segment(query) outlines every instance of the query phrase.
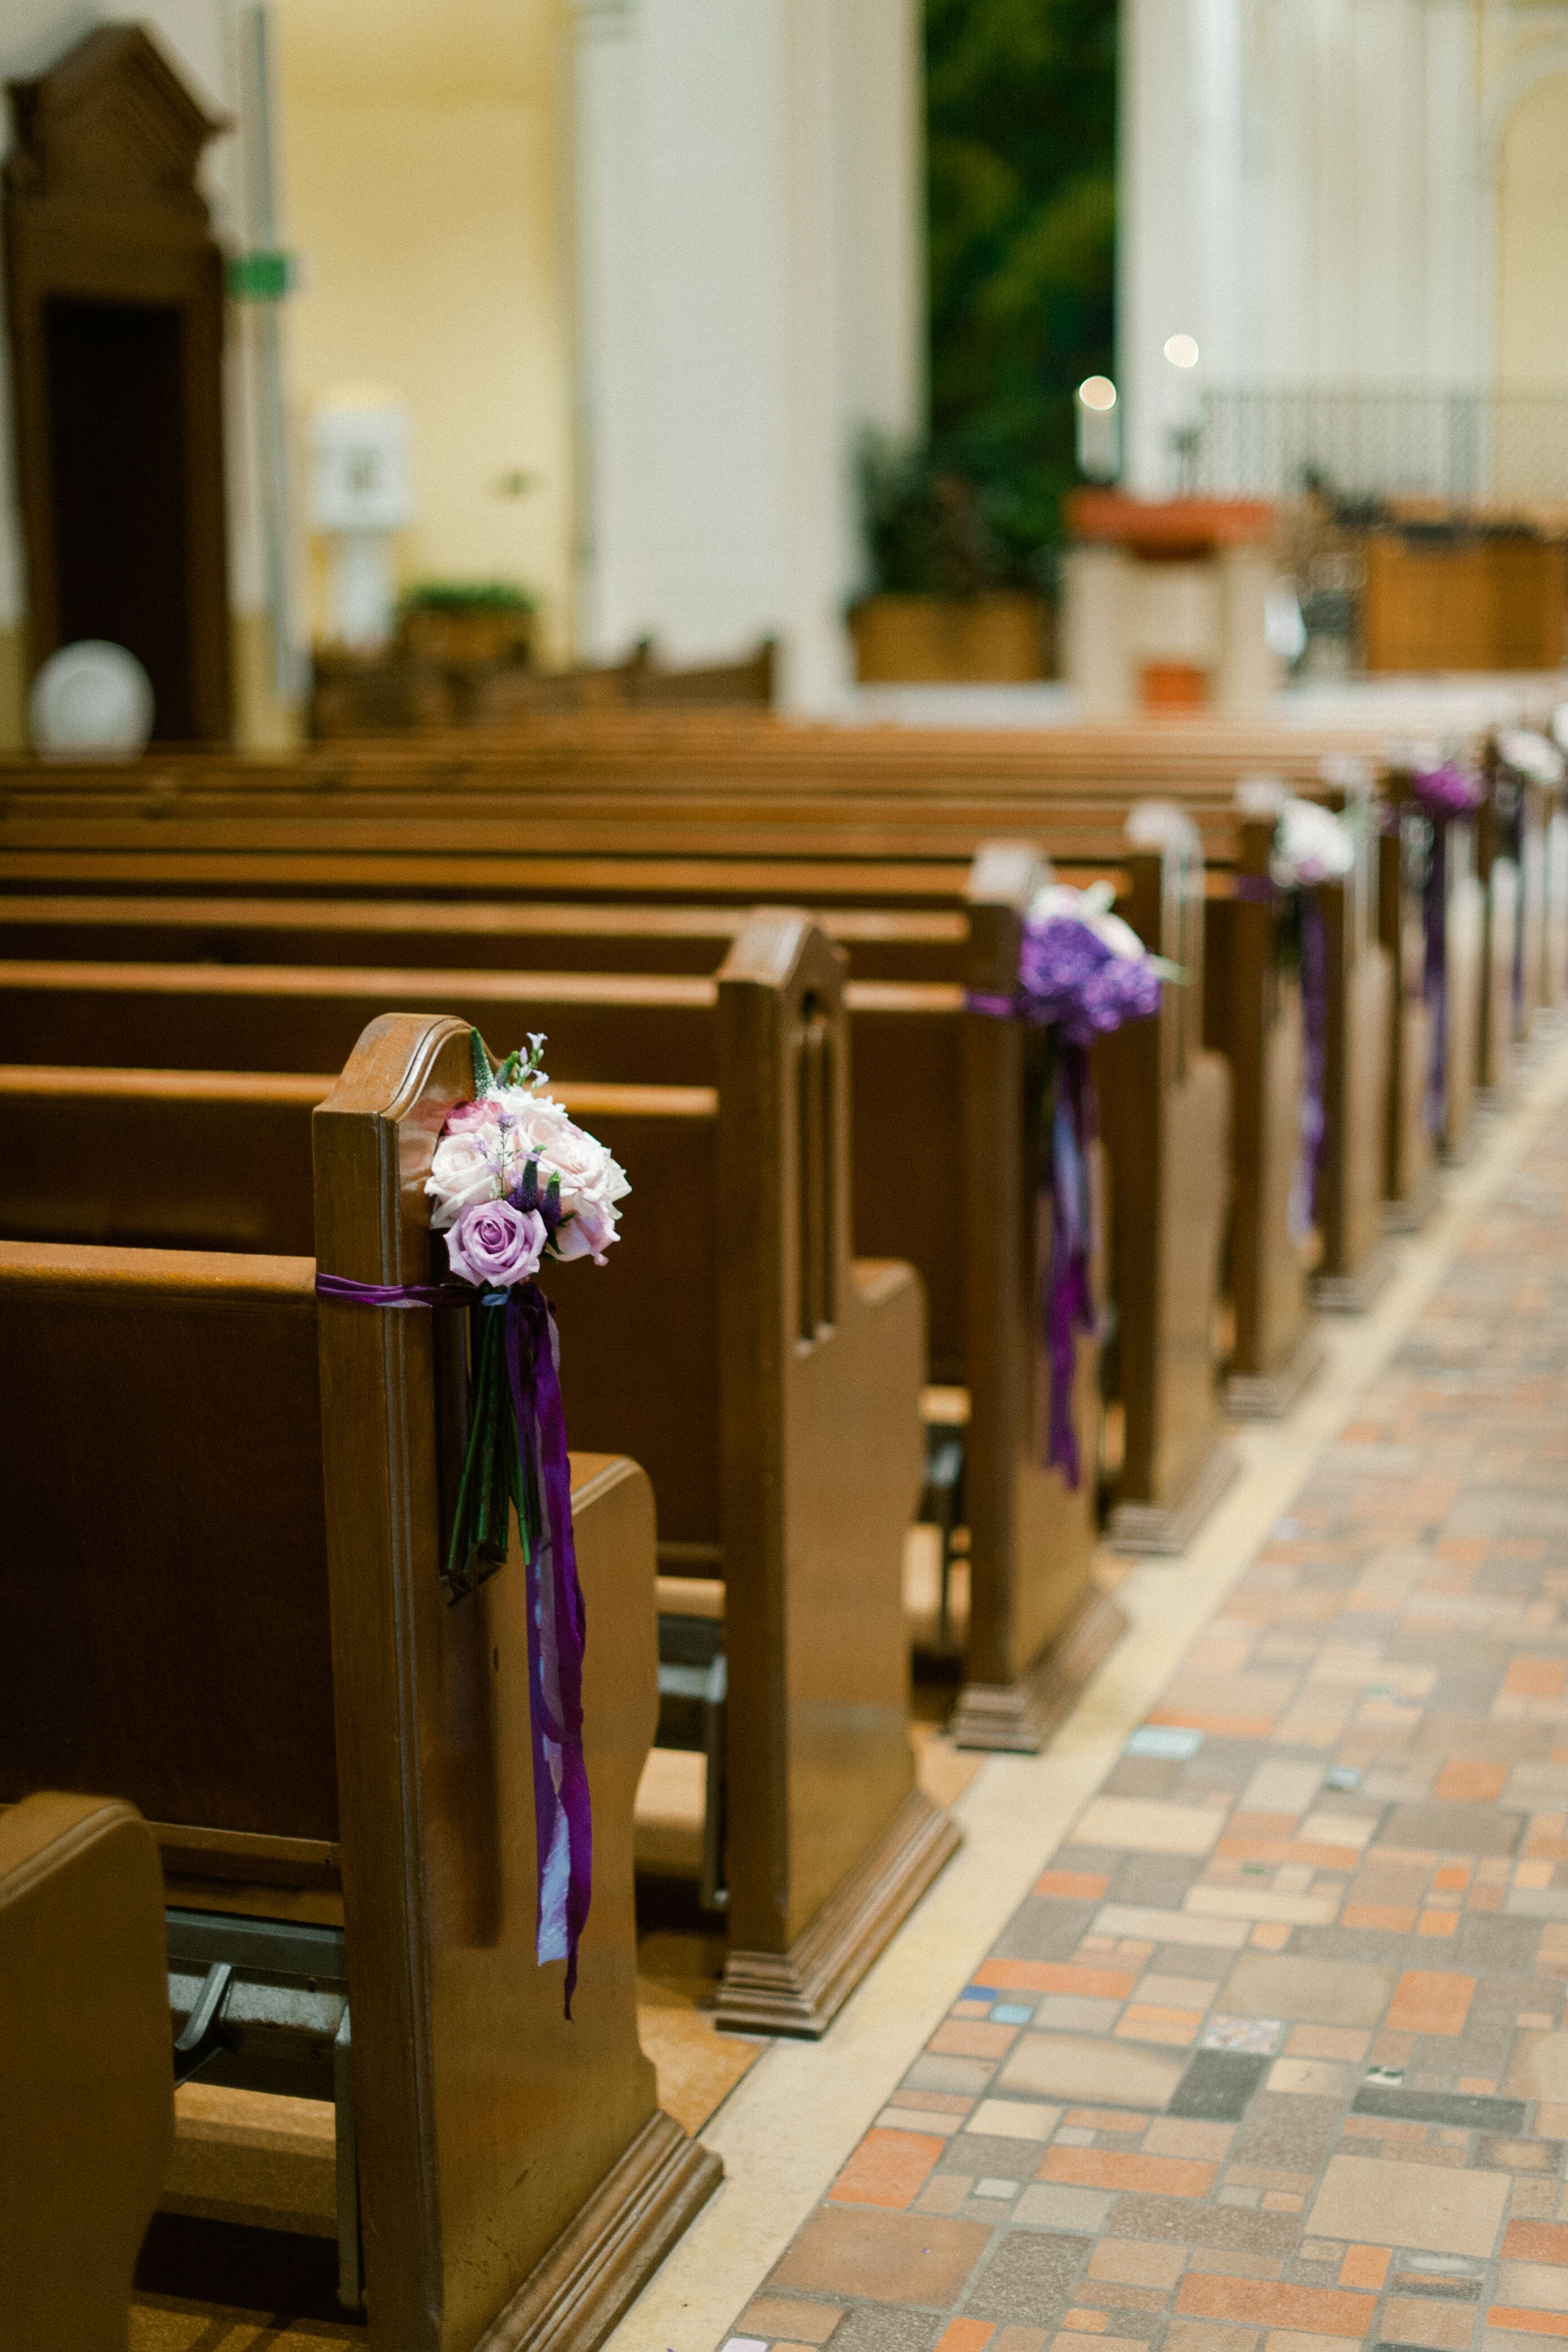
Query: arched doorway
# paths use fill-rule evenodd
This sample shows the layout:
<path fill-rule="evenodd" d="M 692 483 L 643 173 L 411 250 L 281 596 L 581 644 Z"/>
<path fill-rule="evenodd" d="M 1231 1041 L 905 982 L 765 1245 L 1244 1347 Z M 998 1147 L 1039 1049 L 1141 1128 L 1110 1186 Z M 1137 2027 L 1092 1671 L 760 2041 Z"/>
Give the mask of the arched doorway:
<path fill-rule="evenodd" d="M 224 126 L 207 116 L 140 27 L 116 25 L 94 30 L 42 78 L 9 85 L 16 140 L 5 165 L 5 249 L 18 488 L 28 575 L 29 652 L 35 670 L 59 645 L 100 636 L 127 646 L 147 668 L 155 697 L 154 737 L 162 741 L 224 739 L 229 730 L 228 608 L 222 413 L 223 272 L 194 174 L 203 147 Z"/>

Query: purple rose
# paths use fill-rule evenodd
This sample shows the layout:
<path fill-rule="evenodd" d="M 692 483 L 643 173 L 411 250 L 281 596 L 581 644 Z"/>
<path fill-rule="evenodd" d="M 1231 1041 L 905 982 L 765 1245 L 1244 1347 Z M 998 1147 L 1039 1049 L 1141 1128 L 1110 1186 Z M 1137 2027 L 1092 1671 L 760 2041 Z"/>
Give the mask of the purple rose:
<path fill-rule="evenodd" d="M 506 1288 L 526 1281 L 535 1274 L 540 1263 L 547 1238 L 545 1222 L 536 1211 L 519 1211 L 506 1201 L 482 1201 L 465 1207 L 447 1236 L 450 1266 L 456 1276 L 478 1286 Z"/>

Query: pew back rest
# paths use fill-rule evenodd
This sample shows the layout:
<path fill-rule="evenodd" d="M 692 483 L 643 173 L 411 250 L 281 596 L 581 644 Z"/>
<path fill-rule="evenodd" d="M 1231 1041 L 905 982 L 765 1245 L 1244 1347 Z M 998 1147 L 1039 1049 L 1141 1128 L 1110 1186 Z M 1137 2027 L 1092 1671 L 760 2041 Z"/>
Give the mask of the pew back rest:
<path fill-rule="evenodd" d="M 158 2201 L 172 2142 L 172 2083 L 162 1886 L 157 1849 L 148 1828 L 124 1802 L 51 1793 L 30 1795 L 0 1817 L 0 2309 L 5 2342 L 44 2352 L 109 2352 L 126 2344 L 132 2274 L 143 2234 Z"/>
<path fill-rule="evenodd" d="M 35 1787 L 121 1790 L 167 1837 L 228 1874 L 326 1884 L 333 1874 L 338 1830 L 312 1265 L 309 1260 L 0 1243 L 0 1424 L 6 1430 L 8 1537 L 0 1563 L 6 1649 L 18 1664 L 13 1701 L 0 1710 L 0 1799 L 14 1800 Z"/>

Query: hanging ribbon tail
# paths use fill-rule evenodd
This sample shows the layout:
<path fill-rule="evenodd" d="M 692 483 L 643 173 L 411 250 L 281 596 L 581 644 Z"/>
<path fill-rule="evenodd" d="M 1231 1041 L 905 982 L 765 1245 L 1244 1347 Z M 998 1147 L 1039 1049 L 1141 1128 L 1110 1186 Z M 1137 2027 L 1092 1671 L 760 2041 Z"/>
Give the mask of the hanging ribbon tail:
<path fill-rule="evenodd" d="M 565 1961 L 564 2010 L 569 2021 L 577 1979 L 579 1946 L 591 1902 L 591 1814 L 582 1736 L 582 1666 L 586 1637 L 586 1612 L 575 1562 L 566 1434 L 559 1377 L 559 1349 L 553 1312 L 536 1285 L 513 1287 L 507 1308 L 506 1355 L 519 1446 L 538 1525 L 527 1530 L 530 1716 L 538 1864 L 537 1959 Z"/>
<path fill-rule="evenodd" d="M 1299 892 L 1301 924 L 1301 973 L 1303 1026 L 1303 1067 L 1298 1157 L 1290 1196 L 1288 1220 L 1291 1239 L 1301 1244 L 1311 1232 L 1315 1223 L 1319 1171 L 1326 1125 L 1326 1050 L 1328 1011 L 1326 931 L 1322 908 L 1312 888 Z"/>
<path fill-rule="evenodd" d="M 1065 1042 L 1061 1049 L 1052 1119 L 1049 1187 L 1051 1214 L 1051 1255 L 1044 1285 L 1044 1336 L 1050 1372 L 1050 1388 L 1046 1466 L 1061 1469 L 1068 1487 L 1077 1490 L 1082 1475 L 1081 1454 L 1073 1415 L 1077 1332 L 1094 1330 L 1096 1321 L 1090 1274 L 1091 1236 L 1087 1154 L 1092 1130 L 1092 1106 L 1087 1053 L 1082 1046 Z"/>
<path fill-rule="evenodd" d="M 1435 1139 L 1441 1136 L 1446 1118 L 1448 1016 L 1446 969 L 1446 824 L 1440 817 L 1434 817 L 1432 843 L 1423 896 L 1423 915 L 1425 940 L 1424 998 L 1430 1013 L 1430 1033 L 1423 1119 L 1428 1135 Z"/>

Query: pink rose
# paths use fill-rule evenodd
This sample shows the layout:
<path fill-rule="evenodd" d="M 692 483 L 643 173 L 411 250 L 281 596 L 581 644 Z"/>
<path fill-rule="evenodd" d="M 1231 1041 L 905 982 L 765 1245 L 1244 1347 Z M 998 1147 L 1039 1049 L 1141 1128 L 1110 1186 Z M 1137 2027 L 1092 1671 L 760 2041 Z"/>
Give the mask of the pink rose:
<path fill-rule="evenodd" d="M 479 1286 L 507 1288 L 530 1278 L 539 1265 L 548 1235 L 544 1221 L 537 1212 L 521 1212 L 504 1201 L 474 1202 L 464 1209 L 447 1236 L 450 1268 L 456 1276 Z"/>
<path fill-rule="evenodd" d="M 605 1249 L 618 1239 L 616 1229 L 618 1213 L 609 1202 L 585 1199 L 557 1229 L 553 1245 L 555 1257 L 565 1263 L 590 1255 L 596 1265 L 603 1265 Z"/>
<path fill-rule="evenodd" d="M 454 1106 L 447 1114 L 442 1132 L 444 1137 L 490 1127 L 498 1127 L 500 1119 L 500 1107 L 493 1099 L 481 1098 Z"/>

